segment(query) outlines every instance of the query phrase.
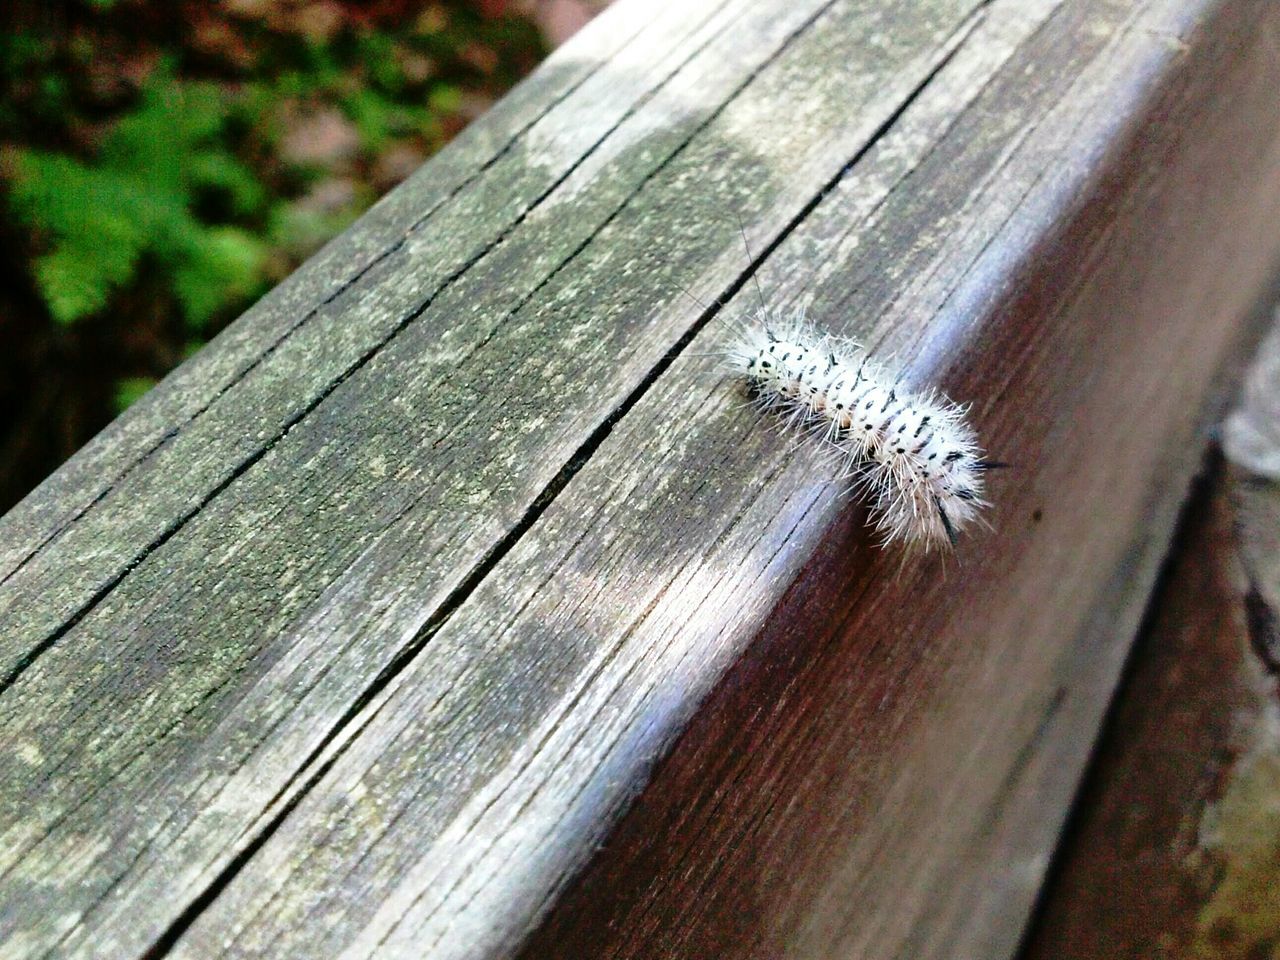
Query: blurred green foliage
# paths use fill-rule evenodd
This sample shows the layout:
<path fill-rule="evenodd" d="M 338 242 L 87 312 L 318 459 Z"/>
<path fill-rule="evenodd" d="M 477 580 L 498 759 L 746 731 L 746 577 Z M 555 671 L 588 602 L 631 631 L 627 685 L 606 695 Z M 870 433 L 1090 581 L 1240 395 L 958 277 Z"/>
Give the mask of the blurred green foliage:
<path fill-rule="evenodd" d="M 13 155 L 12 209 L 23 226 L 39 237 L 42 251 L 31 264 L 38 289 L 56 323 L 70 323 L 104 310 L 114 291 L 130 282 L 144 257 L 151 259 L 180 306 L 187 325 L 197 332 L 224 307 L 239 304 L 262 285 L 267 243 L 242 226 L 203 220 L 197 215 L 197 201 L 208 194 L 222 194 L 224 208 L 237 218 L 254 216 L 268 204 L 269 191 L 221 140 L 230 108 L 216 86 L 206 83 L 178 83 L 166 69 L 149 79 L 136 109 L 119 119 L 103 138 L 96 156 L 87 162 L 64 153 L 19 149 Z"/>
<path fill-rule="evenodd" d="M 0 463 L 34 457 L 36 480 L 294 267 L 445 142 L 536 63 L 545 52 L 535 25 L 496 2 L 288 0 L 12 0 L 0 33 L 0 232 L 6 254 L 0 293 L 0 412 L 10 420 L 0 441 Z M 33 481 L 4 479 L 0 510 Z"/>

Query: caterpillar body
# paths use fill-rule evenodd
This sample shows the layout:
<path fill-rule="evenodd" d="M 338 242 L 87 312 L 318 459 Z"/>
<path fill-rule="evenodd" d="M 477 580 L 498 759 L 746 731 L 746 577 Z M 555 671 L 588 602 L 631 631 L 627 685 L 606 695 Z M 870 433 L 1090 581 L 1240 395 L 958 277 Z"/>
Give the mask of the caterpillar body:
<path fill-rule="evenodd" d="M 785 414 L 793 426 L 810 429 L 839 453 L 843 477 L 851 480 L 855 492 L 869 500 L 870 519 L 884 546 L 898 540 L 927 549 L 955 545 L 958 532 L 978 520 L 984 506 L 984 471 L 999 465 L 985 458 L 963 408 L 934 391 L 905 390 L 857 344 L 819 333 L 800 313 L 783 320 L 763 310 L 740 328 L 727 356 L 730 369 L 750 383 L 759 406 Z"/>

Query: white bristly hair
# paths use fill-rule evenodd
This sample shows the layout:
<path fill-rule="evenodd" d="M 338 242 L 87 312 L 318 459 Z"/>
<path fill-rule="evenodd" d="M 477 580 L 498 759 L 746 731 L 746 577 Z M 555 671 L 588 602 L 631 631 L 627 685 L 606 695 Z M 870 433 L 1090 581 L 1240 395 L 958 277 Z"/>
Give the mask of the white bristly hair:
<path fill-rule="evenodd" d="M 782 319 L 764 308 L 737 329 L 737 339 L 727 353 L 730 369 L 750 382 L 758 405 L 784 414 L 792 426 L 810 429 L 839 452 L 843 477 L 851 479 L 855 492 L 868 500 L 872 523 L 884 544 L 901 541 L 926 548 L 954 546 L 958 532 L 973 523 L 988 504 L 984 497 L 984 471 L 999 465 L 986 460 L 966 419 L 967 410 L 934 391 L 906 391 L 857 344 L 821 333 L 799 313 Z"/>

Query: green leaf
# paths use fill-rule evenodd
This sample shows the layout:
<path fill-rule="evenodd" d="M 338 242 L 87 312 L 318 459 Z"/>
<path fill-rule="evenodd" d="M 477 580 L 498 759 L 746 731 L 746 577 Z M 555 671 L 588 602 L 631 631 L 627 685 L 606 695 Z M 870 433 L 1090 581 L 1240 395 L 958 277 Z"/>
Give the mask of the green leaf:
<path fill-rule="evenodd" d="M 400 127 L 399 118 L 400 108 L 375 91 L 368 89 L 362 89 L 344 99 L 345 112 L 355 124 L 360 135 L 361 142 L 368 151 L 376 151 L 385 145 L 392 135 Z"/>
<path fill-rule="evenodd" d="M 267 203 L 267 191 L 250 170 L 216 140 L 228 114 L 223 94 L 213 85 L 175 82 L 166 67 L 146 89 L 141 106 L 117 122 L 105 138 L 97 162 L 88 164 L 63 154 L 16 151 L 9 201 L 16 216 L 39 238 L 46 251 L 33 264 L 36 283 L 54 319 L 65 325 L 106 308 L 113 291 L 131 281 L 142 255 L 150 253 L 161 266 L 189 324 L 198 328 L 226 305 L 255 291 L 261 277 L 265 253 L 262 243 L 240 229 L 203 224 L 193 209 L 202 190 L 225 190 L 238 217 L 260 211 Z"/>
<path fill-rule="evenodd" d="M 27 152 L 16 156 L 16 175 L 11 188 L 11 204 L 20 221 L 51 238 L 50 251 L 35 260 L 34 273 L 38 288 L 57 322 L 68 324 L 103 308 L 112 289 L 130 279 L 147 237 L 139 218 L 140 196 L 130 183 L 107 171 L 94 170 L 62 155 Z"/>
<path fill-rule="evenodd" d="M 267 190 L 248 167 L 229 154 L 217 152 L 201 152 L 191 157 L 187 167 L 187 175 L 194 186 L 222 190 L 230 196 L 233 210 L 238 215 L 247 215 L 262 209 L 268 198 Z"/>
<path fill-rule="evenodd" d="M 404 86 L 404 75 L 396 59 L 395 42 L 389 35 L 377 33 L 369 33 L 361 36 L 358 41 L 358 56 L 372 82 L 386 92 L 393 94 L 401 92 Z"/>
<path fill-rule="evenodd" d="M 130 377 L 120 379 L 116 384 L 113 400 L 116 413 L 121 413 L 138 400 L 156 384 L 156 379 L 152 377 Z"/>
<path fill-rule="evenodd" d="M 462 102 L 462 91 L 456 86 L 449 84 L 441 83 L 433 86 L 428 95 L 427 102 L 428 107 L 432 112 L 445 114 L 450 113 L 455 113 L 460 109 Z"/>
<path fill-rule="evenodd" d="M 235 227 L 219 227 L 203 230 L 196 246 L 186 251 L 174 266 L 173 285 L 189 326 L 197 330 L 210 320 L 221 308 L 254 292 L 262 277 L 262 268 L 268 249 L 257 237 Z"/>
<path fill-rule="evenodd" d="M 54 319 L 60 324 L 67 325 L 102 308 L 106 303 L 112 286 L 92 261 L 80 258 L 72 248 L 63 247 L 37 259 L 33 267 L 37 285 Z"/>

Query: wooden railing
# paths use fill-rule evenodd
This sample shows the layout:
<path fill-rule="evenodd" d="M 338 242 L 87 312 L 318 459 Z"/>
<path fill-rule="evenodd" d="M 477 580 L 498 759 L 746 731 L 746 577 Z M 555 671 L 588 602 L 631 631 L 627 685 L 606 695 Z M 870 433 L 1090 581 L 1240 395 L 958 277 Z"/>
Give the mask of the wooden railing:
<path fill-rule="evenodd" d="M 1014 948 L 1204 445 L 1202 421 L 1222 364 L 1248 338 L 1248 312 L 1280 258 L 1280 4 L 1253 0 L 621 0 L 446 150 L 91 443 L 0 524 L 0 957 L 1003 957 Z M 716 368 L 732 319 L 754 310 L 754 277 L 775 309 L 804 304 L 817 322 L 898 360 L 906 379 L 968 402 L 986 448 L 1014 468 L 991 477 L 993 530 L 966 537 L 953 557 L 878 551 L 816 445 L 784 441 Z"/>

